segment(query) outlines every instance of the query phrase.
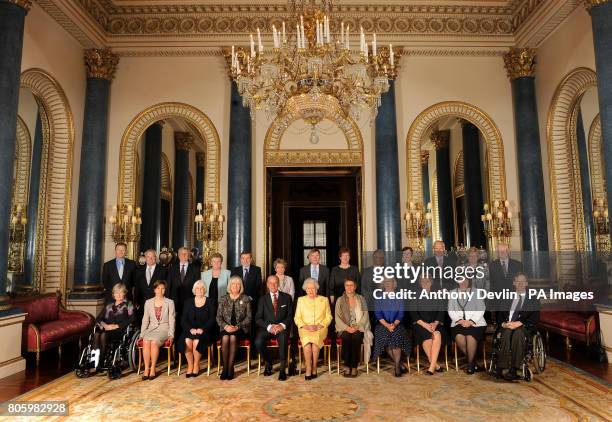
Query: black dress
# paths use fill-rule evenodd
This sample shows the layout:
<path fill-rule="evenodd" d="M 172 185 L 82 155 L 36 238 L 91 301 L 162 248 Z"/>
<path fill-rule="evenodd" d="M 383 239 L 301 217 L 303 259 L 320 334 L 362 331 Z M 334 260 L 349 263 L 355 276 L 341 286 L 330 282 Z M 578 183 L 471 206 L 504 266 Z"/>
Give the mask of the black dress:
<path fill-rule="evenodd" d="M 355 281 L 355 284 L 357 292 L 360 292 L 360 276 L 358 268 L 356 266 L 350 265 L 348 268 L 344 269 L 339 266 L 332 268 L 329 281 L 330 285 L 329 290 L 331 293 L 332 291 L 335 298 L 338 298 L 342 296 L 344 292 L 344 282 L 347 277 Z"/>
<path fill-rule="evenodd" d="M 427 323 L 431 323 L 435 321 L 439 322 L 436 331 L 440 332 L 442 342 L 442 346 L 449 344 L 450 340 L 444 324 L 446 313 L 446 308 L 444 300 L 419 298 L 421 292 L 419 291 L 415 300 L 411 301 L 410 312 L 414 339 L 417 345 L 421 345 L 426 340 L 431 339 L 432 334 L 416 322 L 421 320 Z"/>
<path fill-rule="evenodd" d="M 187 299 L 184 304 L 181 321 L 182 333 L 178 345 L 179 351 L 184 352 L 185 348 L 185 339 L 199 340 L 197 347 L 197 351 L 202 354 L 206 351 L 214 338 L 216 319 L 216 301 L 210 297 L 206 299 L 204 306 L 198 307 L 195 304 L 195 298 Z M 191 334 L 190 329 L 202 329 L 205 331 L 201 334 Z"/>
<path fill-rule="evenodd" d="M 218 293 L 218 277 L 213 277 L 210 284 L 208 288 L 208 297 L 214 299 L 216 304 L 217 299 L 219 298 Z"/>

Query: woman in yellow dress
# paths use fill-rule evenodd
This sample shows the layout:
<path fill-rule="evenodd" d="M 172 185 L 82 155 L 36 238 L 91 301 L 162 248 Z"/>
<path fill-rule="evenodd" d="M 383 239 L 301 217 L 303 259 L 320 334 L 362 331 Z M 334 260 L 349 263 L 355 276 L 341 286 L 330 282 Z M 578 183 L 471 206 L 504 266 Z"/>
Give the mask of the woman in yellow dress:
<path fill-rule="evenodd" d="M 306 363 L 306 372 L 305 379 L 310 380 L 317 377 L 317 364 L 319 352 L 327 335 L 327 329 L 332 320 L 332 316 L 328 298 L 318 295 L 319 283 L 313 278 L 307 278 L 304 282 L 302 287 L 308 295 L 298 298 L 294 320 L 298 328 Z"/>

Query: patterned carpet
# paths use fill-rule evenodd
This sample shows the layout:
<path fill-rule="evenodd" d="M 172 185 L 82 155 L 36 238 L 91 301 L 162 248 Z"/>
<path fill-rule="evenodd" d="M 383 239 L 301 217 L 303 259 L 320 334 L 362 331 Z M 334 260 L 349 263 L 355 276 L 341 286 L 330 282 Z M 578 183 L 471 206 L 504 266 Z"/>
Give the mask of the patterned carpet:
<path fill-rule="evenodd" d="M 192 379 L 177 377 L 175 372 L 169 377 L 162 370 L 155 380 L 142 382 L 134 373 L 112 382 L 103 375 L 79 380 L 72 373 L 21 396 L 18 400 L 69 400 L 70 416 L 61 418 L 36 418 L 36 420 L 166 421 L 173 420 L 234 421 L 375 421 L 405 421 L 418 420 L 473 421 L 514 420 L 537 421 L 612 420 L 612 401 L 609 387 L 565 366 L 549 360 L 545 372 L 529 383 L 497 381 L 481 372 L 471 376 L 451 368 L 450 372 L 429 376 L 413 371 L 401 378 L 393 377 L 389 368 L 382 368 L 379 376 L 375 370 L 354 379 L 348 379 L 336 374 L 321 373 L 324 368 L 319 367 L 319 378 L 306 382 L 302 377 L 293 377 L 283 383 L 272 377 L 257 376 L 256 370 L 247 377 L 244 365 L 239 367 L 238 378 L 229 382 L 219 381 L 215 370 L 209 378 L 204 374 Z M 11 421 L 21 420 L 13 417 Z"/>

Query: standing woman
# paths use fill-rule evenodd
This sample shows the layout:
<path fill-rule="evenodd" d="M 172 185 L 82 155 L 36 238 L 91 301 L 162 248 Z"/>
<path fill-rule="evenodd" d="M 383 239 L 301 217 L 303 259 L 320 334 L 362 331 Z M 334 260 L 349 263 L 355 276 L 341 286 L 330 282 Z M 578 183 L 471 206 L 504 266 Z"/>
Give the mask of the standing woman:
<path fill-rule="evenodd" d="M 444 370 L 438 365 L 437 360 L 441 347 L 449 343 L 447 333 L 444 326 L 445 306 L 441 300 L 422 297 L 423 292 L 430 293 L 432 286 L 432 279 L 424 277 L 420 278 L 420 286 L 421 290 L 417 293 L 417 298 L 413 303 L 414 308 L 411 312 L 411 317 L 413 325 L 413 334 L 418 345 L 421 345 L 429 360 L 430 365 L 425 374 L 434 375 L 434 372 L 441 372 Z"/>
<path fill-rule="evenodd" d="M 466 373 L 472 375 L 477 369 L 474 362 L 478 344 L 484 336 L 487 324 L 484 317 L 485 309 L 485 302 L 477 297 L 475 288 L 471 287 L 470 280 L 466 278 L 460 283 L 458 288 L 451 291 L 457 293 L 464 293 L 464 298 L 457 295 L 457 299 L 450 299 L 448 303 L 448 311 L 451 321 L 451 327 L 452 335 L 458 347 L 467 358 L 468 362 Z M 473 294 L 470 299 L 470 294 Z"/>
<path fill-rule="evenodd" d="M 187 367 L 186 378 L 196 377 L 199 373 L 199 365 L 202 354 L 207 350 L 211 343 L 216 322 L 216 300 L 205 296 L 206 290 L 206 286 L 200 279 L 194 283 L 192 290 L 194 297 L 186 300 L 183 306 L 183 311 L 181 319 L 182 334 L 179 343 L 179 351 L 184 351 L 187 361 Z"/>
<path fill-rule="evenodd" d="M 360 276 L 358 268 L 355 266 L 350 265 L 350 249 L 345 247 L 341 247 L 338 253 L 340 264 L 331 270 L 329 291 L 331 304 L 334 304 L 336 298 L 338 298 L 344 294 L 344 282 L 347 278 L 353 280 L 360 280 Z M 356 286 L 358 292 L 360 291 L 359 286 Z"/>
<path fill-rule="evenodd" d="M 335 312 L 335 325 L 337 333 L 342 340 L 342 350 L 344 366 L 344 377 L 357 377 L 357 370 L 359 362 L 361 346 L 364 345 L 364 361 L 368 363 L 370 355 L 370 349 L 373 337 L 370 328 L 369 315 L 366 301 L 363 296 L 356 293 L 356 282 L 348 277 L 344 283 L 345 293 L 336 301 Z"/>
<path fill-rule="evenodd" d="M 229 280 L 227 287 L 227 294 L 221 297 L 217 312 L 217 323 L 221 331 L 220 335 L 221 339 L 221 351 L 223 363 L 223 371 L 220 377 L 221 380 L 231 380 L 234 376 L 234 365 L 235 357 L 240 341 L 248 337 L 250 331 L 252 314 L 251 305 L 251 299 L 244 292 L 244 285 L 240 276 L 232 276 Z"/>
<path fill-rule="evenodd" d="M 295 293 L 295 288 L 294 283 L 292 277 L 285 274 L 287 266 L 287 262 L 281 258 L 277 258 L 273 263 L 273 267 L 277 276 L 279 280 L 279 290 L 290 295 L 293 300 Z"/>
<path fill-rule="evenodd" d="M 319 287 L 318 281 L 310 277 L 305 279 L 302 288 L 306 291 L 306 296 L 299 297 L 297 303 L 294 320 L 298 328 L 306 363 L 306 370 L 305 379 L 310 380 L 317 377 L 317 364 L 320 348 L 323 347 L 324 341 L 327 336 L 327 329 L 332 320 L 331 311 L 328 298 L 317 294 Z"/>
<path fill-rule="evenodd" d="M 201 273 L 202 280 L 206 287 L 206 297 L 212 297 L 218 303 L 222 296 L 226 294 L 231 272 L 228 270 L 222 268 L 223 256 L 219 253 L 212 253 L 209 260 L 211 268 Z"/>
<path fill-rule="evenodd" d="M 157 360 L 159 356 L 159 348 L 167 341 L 172 344 L 175 328 L 175 306 L 172 300 L 165 297 L 166 283 L 164 280 L 158 280 L 153 283 L 153 288 L 155 296 L 145 302 L 140 337 L 143 341 L 144 369 L 142 380 L 154 379 L 156 376 L 155 371 Z"/>

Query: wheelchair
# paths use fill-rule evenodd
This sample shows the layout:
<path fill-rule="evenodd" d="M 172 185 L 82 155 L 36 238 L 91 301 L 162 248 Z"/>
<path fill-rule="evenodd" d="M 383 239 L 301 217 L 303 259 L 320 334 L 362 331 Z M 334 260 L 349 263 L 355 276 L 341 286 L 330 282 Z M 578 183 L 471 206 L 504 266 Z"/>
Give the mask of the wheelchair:
<path fill-rule="evenodd" d="M 137 362 L 138 350 L 136 344 L 140 334 L 140 330 L 131 325 L 127 327 L 124 334 L 120 340 L 112 342 L 108 344 L 105 356 L 100 356 L 100 350 L 94 347 L 95 334 L 103 329 L 97 323 L 88 339 L 88 343 L 83 349 L 79 355 L 79 360 L 75 369 L 75 375 L 79 378 L 86 378 L 98 371 L 90 371 L 98 366 L 101 372 L 106 371 L 108 378 L 112 380 L 120 378 L 124 370 L 129 368 L 130 371 L 135 371 L 137 367 Z"/>
<path fill-rule="evenodd" d="M 545 370 L 547 357 L 542 336 L 535 326 L 527 326 L 526 331 L 525 348 L 522 366 L 522 379 L 528 382 L 533 378 L 533 373 L 540 374 Z M 501 326 L 497 326 L 493 336 L 493 342 L 490 363 L 488 370 L 488 374 L 499 378 L 498 367 L 498 362 L 501 345 L 501 336 L 502 330 Z"/>

